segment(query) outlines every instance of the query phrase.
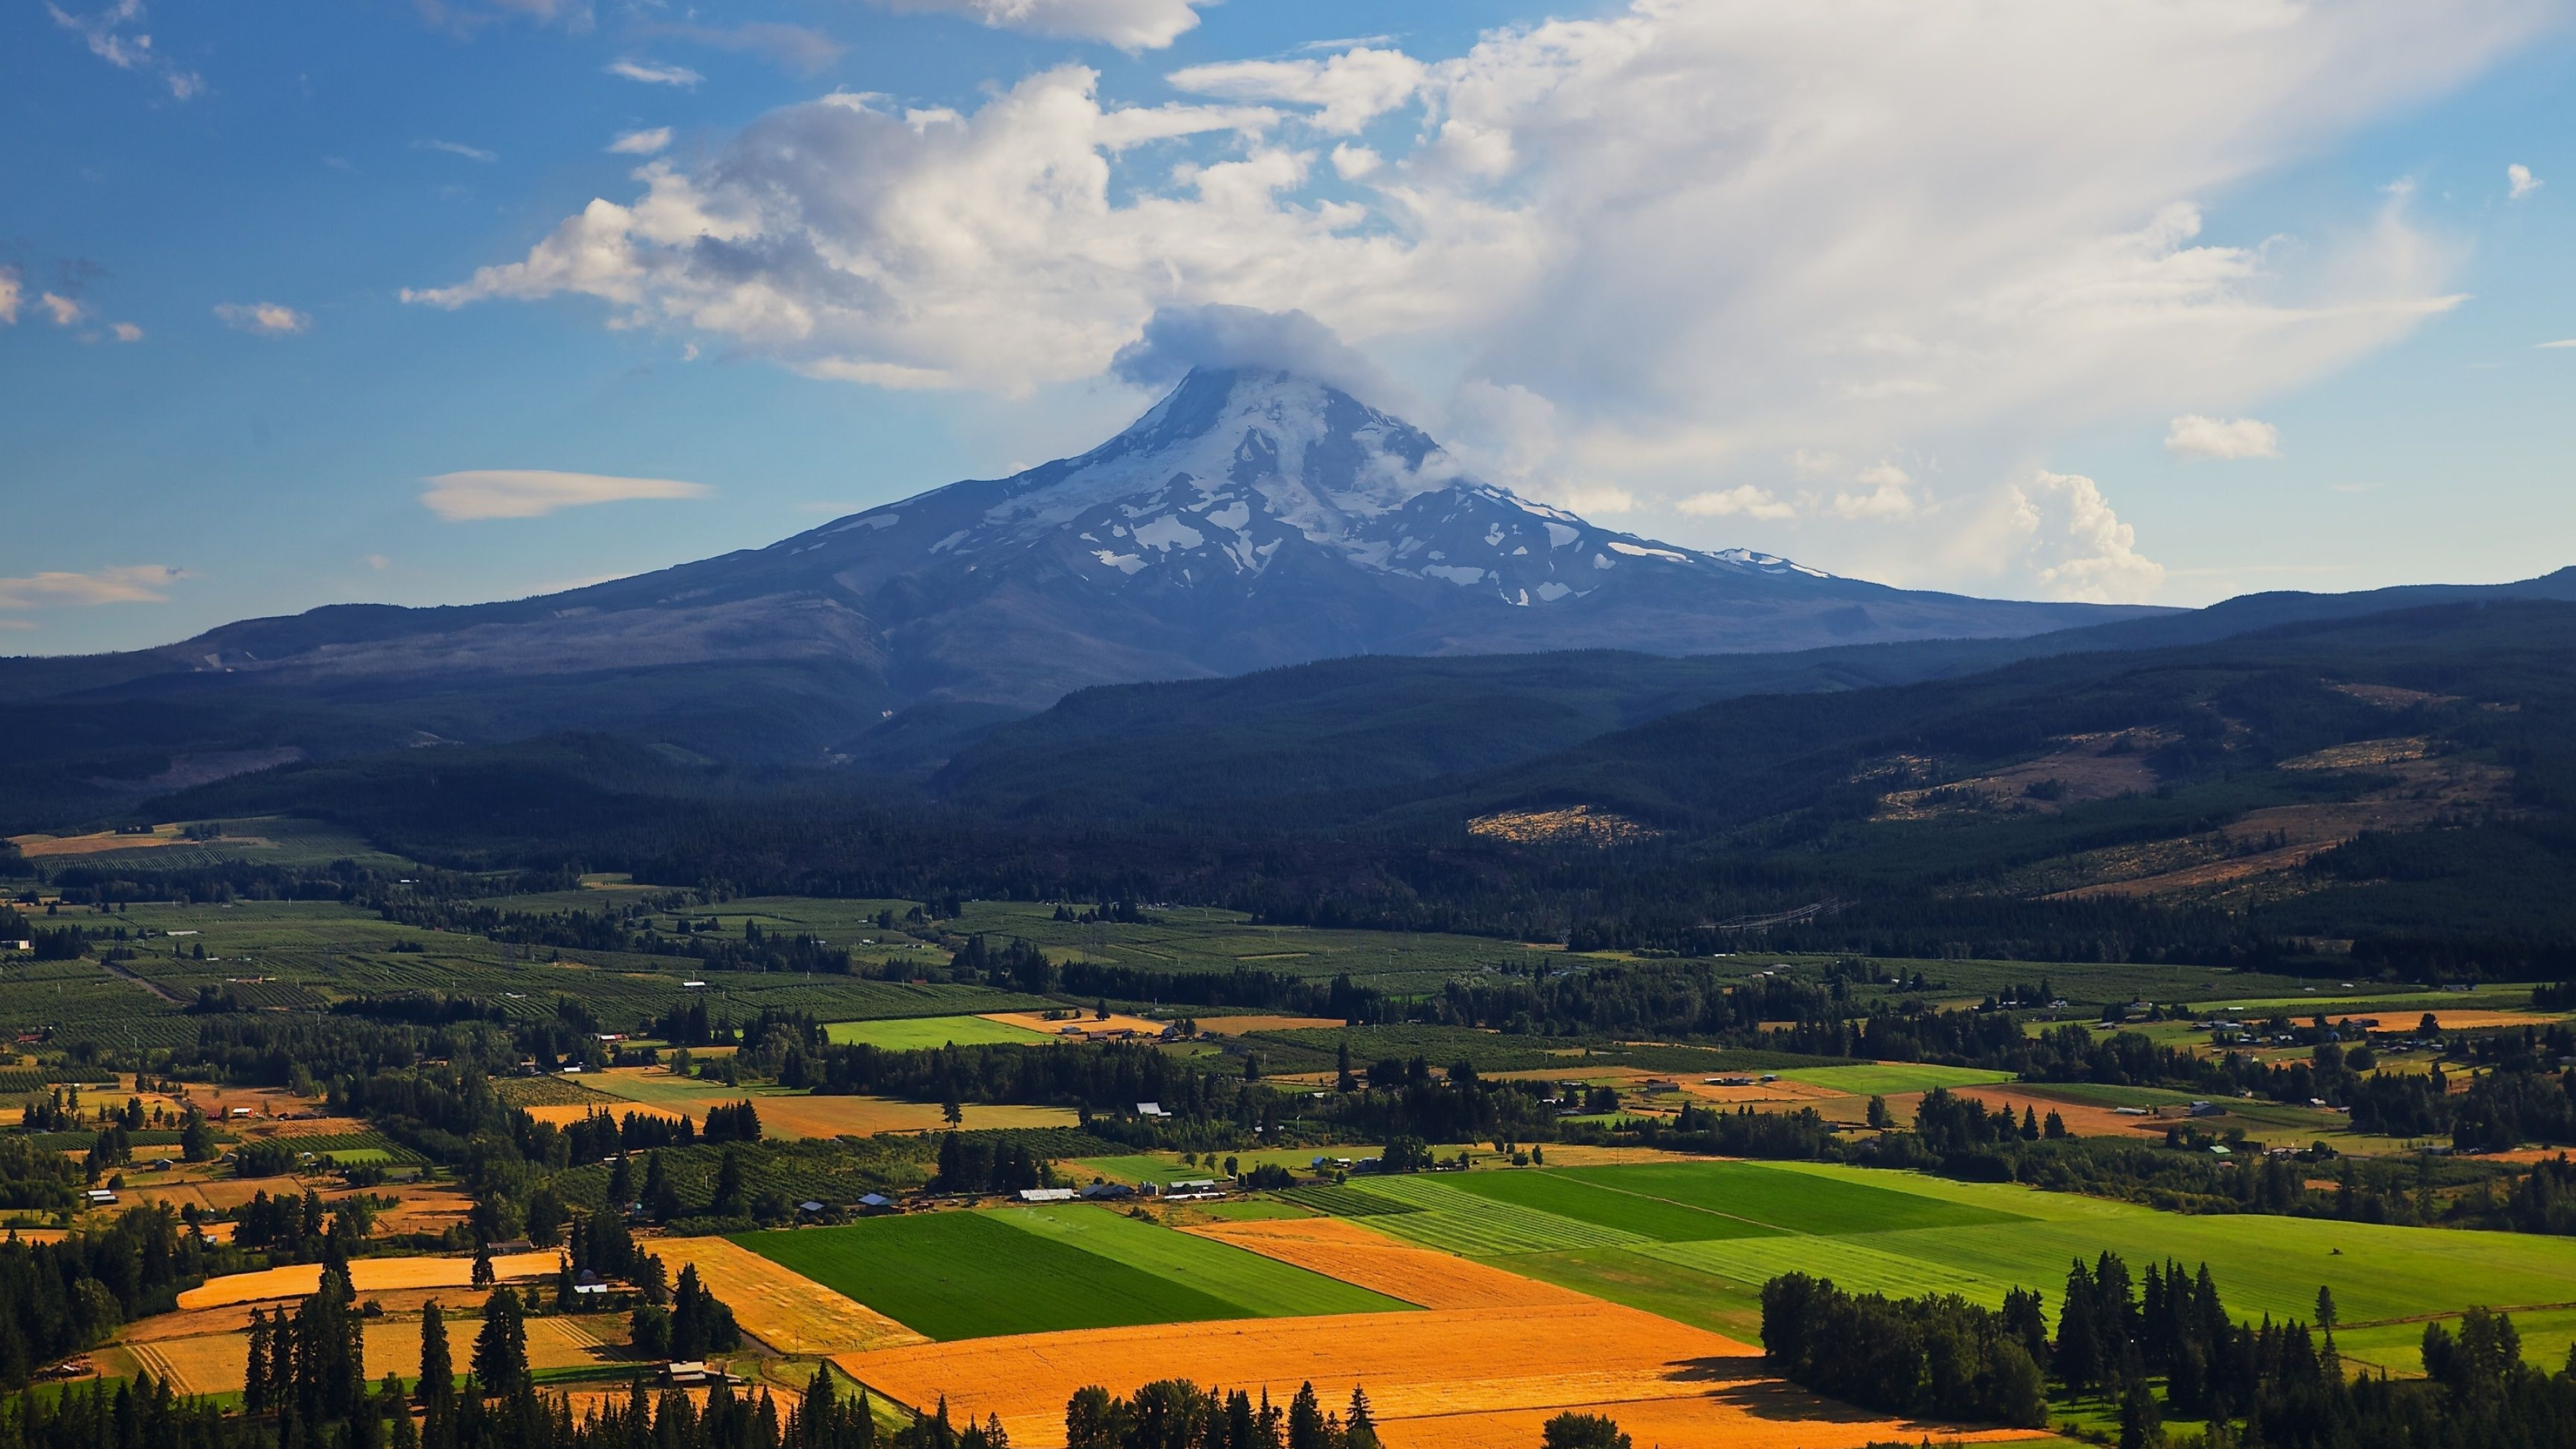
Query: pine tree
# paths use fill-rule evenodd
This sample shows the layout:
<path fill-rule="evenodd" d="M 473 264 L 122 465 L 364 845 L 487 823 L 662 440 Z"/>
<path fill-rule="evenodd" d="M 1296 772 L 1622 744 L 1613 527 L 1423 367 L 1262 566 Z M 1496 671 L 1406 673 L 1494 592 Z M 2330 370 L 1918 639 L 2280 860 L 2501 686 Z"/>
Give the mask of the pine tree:
<path fill-rule="evenodd" d="M 268 1378 L 272 1339 L 272 1331 L 266 1314 L 255 1308 L 251 1313 L 248 1334 L 248 1353 L 244 1390 L 244 1411 L 252 1415 L 263 1414 L 268 1408 Z"/>
<path fill-rule="evenodd" d="M 517 1393 L 527 1382 L 527 1346 L 522 1305 L 516 1293 L 499 1288 L 488 1297 L 473 1352 L 473 1371 L 485 1395 L 506 1397 Z"/>

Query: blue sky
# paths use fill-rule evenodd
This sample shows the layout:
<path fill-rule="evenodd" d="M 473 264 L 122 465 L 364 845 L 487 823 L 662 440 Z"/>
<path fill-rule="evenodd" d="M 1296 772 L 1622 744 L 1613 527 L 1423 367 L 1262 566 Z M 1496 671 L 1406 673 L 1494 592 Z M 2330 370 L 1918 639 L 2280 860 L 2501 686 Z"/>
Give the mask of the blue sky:
<path fill-rule="evenodd" d="M 165 643 L 229 619 L 355 599 L 427 604 L 515 596 L 764 543 L 856 508 L 1089 447 L 1149 401 L 1107 371 L 1157 307 L 1213 302 L 1311 311 L 1397 378 L 1397 403 L 1491 477 L 1645 535 L 1773 550 L 1838 572 L 1966 592 L 2196 603 L 2251 589 L 2518 578 L 2576 562 L 2576 346 L 2576 225 L 2576 44 L 2555 5 L 2026 4 L 1372 5 L 1151 0 L 815 0 L 702 9 L 614 0 L 222 7 L 196 0 L 0 10 L 0 503 L 0 651 L 56 653 Z"/>

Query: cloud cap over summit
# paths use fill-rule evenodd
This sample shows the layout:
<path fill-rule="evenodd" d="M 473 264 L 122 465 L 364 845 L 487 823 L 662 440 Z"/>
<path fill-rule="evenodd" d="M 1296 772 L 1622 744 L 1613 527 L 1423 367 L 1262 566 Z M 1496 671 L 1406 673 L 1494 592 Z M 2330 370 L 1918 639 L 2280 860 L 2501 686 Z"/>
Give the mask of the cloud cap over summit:
<path fill-rule="evenodd" d="M 1401 402 L 1397 385 L 1376 365 L 1302 308 L 1273 312 L 1229 303 L 1162 307 L 1146 322 L 1140 338 L 1118 350 L 1110 368 L 1119 379 L 1144 389 L 1166 389 L 1194 369 L 1287 372 L 1335 387 L 1363 401 L 1383 406 Z"/>

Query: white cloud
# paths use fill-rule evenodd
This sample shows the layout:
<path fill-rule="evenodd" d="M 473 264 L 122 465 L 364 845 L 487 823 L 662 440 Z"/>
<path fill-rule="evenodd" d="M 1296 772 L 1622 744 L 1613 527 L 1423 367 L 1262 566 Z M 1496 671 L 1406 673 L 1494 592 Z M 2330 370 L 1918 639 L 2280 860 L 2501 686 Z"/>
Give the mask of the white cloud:
<path fill-rule="evenodd" d="M 686 88 L 695 86 L 704 78 L 701 74 L 686 67 L 667 63 L 629 59 L 617 59 L 604 68 L 607 73 L 643 83 L 675 86 Z"/>
<path fill-rule="evenodd" d="M 0 266 L 0 325 L 13 325 L 17 322 L 20 309 L 23 304 L 22 284 L 18 273 L 14 267 Z"/>
<path fill-rule="evenodd" d="M 50 318 L 56 326 L 68 328 L 77 324 L 84 317 L 86 309 L 77 299 L 46 291 L 39 296 L 38 305 Z"/>
<path fill-rule="evenodd" d="M 381 553 L 370 553 L 362 557 L 361 561 L 367 565 L 372 572 L 383 572 L 390 568 L 391 560 L 385 555 Z"/>
<path fill-rule="evenodd" d="M 609 301 L 623 324 L 672 323 L 722 335 L 813 375 L 898 387 L 975 386 L 1007 391 L 1100 374 L 1161 305 L 1227 298 L 1287 311 L 1296 297 L 1371 285 L 1370 272 L 1409 264 L 1389 238 L 1339 235 L 1363 220 L 1354 208 L 1279 208 L 1274 198 L 1305 180 L 1307 161 L 1259 139 L 1276 114 L 1256 108 L 1179 105 L 1104 110 L 1093 97 L 1094 73 L 1070 66 L 1032 76 L 970 116 L 942 111 L 892 113 L 870 97 L 837 94 L 771 113 L 695 173 L 658 159 L 640 170 L 648 194 L 629 207 L 597 199 L 518 262 L 483 268 L 461 285 L 404 291 L 405 301 L 452 308 L 488 298 L 584 293 Z M 1212 133 L 1243 135 L 1251 155 L 1187 168 L 1181 200 L 1149 195 L 1121 205 L 1109 197 L 1110 158 L 1149 143 Z"/>
<path fill-rule="evenodd" d="M 1640 502 L 1631 490 L 1612 484 L 1592 482 L 1564 484 L 1556 490 L 1558 496 L 1550 500 L 1559 503 L 1580 515 L 1594 517 L 1621 515 L 1636 511 Z"/>
<path fill-rule="evenodd" d="M 156 76 L 167 88 L 174 99 L 187 100 L 203 91 L 203 79 L 154 50 L 150 33 L 130 29 L 145 21 L 142 0 L 120 0 L 92 17 L 72 14 L 47 0 L 46 10 L 57 25 L 80 35 L 93 54 L 117 68 Z"/>
<path fill-rule="evenodd" d="M 448 521 L 537 517 L 565 508 L 635 500 L 700 498 L 712 495 L 712 490 L 695 482 L 538 470 L 471 470 L 438 475 L 422 480 L 428 485 L 419 501 Z"/>
<path fill-rule="evenodd" d="M 110 332 L 114 339 L 121 343 L 130 343 L 140 341 L 145 334 L 140 325 L 120 321 L 110 325 Z"/>
<path fill-rule="evenodd" d="M 1743 516 L 1756 519 L 1779 520 L 1796 517 L 1797 509 L 1792 504 L 1775 497 L 1770 490 L 1748 484 L 1729 489 L 1707 491 L 1679 498 L 1673 505 L 1677 511 L 1686 515 L 1705 517 Z"/>
<path fill-rule="evenodd" d="M 1173 71 L 1166 79 L 1179 90 L 1233 100 L 1274 102 L 1318 108 L 1312 123 L 1325 132 L 1354 134 L 1375 118 L 1405 103 L 1418 91 L 1428 73 L 1425 65 L 1400 51 L 1362 47 L 1346 51 L 1327 60 L 1249 61 L 1206 64 Z"/>
<path fill-rule="evenodd" d="M 1384 164 L 1383 159 L 1374 149 L 1345 143 L 1336 145 L 1329 156 L 1336 173 L 1345 180 L 1358 180 L 1380 171 Z"/>
<path fill-rule="evenodd" d="M 112 566 L 89 572 L 41 572 L 28 577 L 0 578 L 0 608 L 40 608 L 52 606 L 166 601 L 165 587 L 172 581 L 186 576 L 181 570 L 161 565 Z"/>
<path fill-rule="evenodd" d="M 1195 9 L 1216 0 L 878 0 L 885 8 L 902 12 L 947 14 L 969 19 L 992 28 L 1004 28 L 1103 41 L 1128 50 L 1164 48 L 1199 22 Z"/>
<path fill-rule="evenodd" d="M 2562 349 L 2576 348 L 2576 338 L 2567 338 L 2535 344 L 2535 348 L 2539 350 Z"/>
<path fill-rule="evenodd" d="M 612 153 L 640 155 L 654 155 L 669 147 L 673 134 L 672 128 L 666 126 L 627 132 L 618 135 L 607 148 Z"/>
<path fill-rule="evenodd" d="M 310 329 L 311 321 L 309 314 L 281 304 L 263 302 L 248 304 L 221 303 L 212 309 L 215 315 L 231 328 L 261 336 L 282 337 L 302 334 Z"/>
<path fill-rule="evenodd" d="M 1911 490 L 1914 481 L 1909 474 L 1894 464 L 1883 461 L 1858 472 L 1852 480 L 1870 489 L 1865 493 L 1838 492 L 1833 499 L 1833 511 L 1837 517 L 1847 520 L 1883 520 L 1912 517 L 1918 509 L 1918 502 Z"/>
<path fill-rule="evenodd" d="M 2514 163 L 2506 167 L 2511 200 L 2520 201 L 2543 187 L 2546 183 L 2536 178 L 2526 164 Z"/>
<path fill-rule="evenodd" d="M 440 152 L 457 156 L 483 163 L 491 163 L 497 159 L 496 153 L 490 150 L 443 139 L 429 138 L 413 142 L 413 149 Z"/>
<path fill-rule="evenodd" d="M 1120 378 L 1149 391 L 1165 390 L 1194 368 L 1276 370 L 1297 373 L 1341 388 L 1367 402 L 1384 403 L 1395 389 L 1380 369 L 1303 311 L 1267 312 L 1247 307 L 1214 304 L 1160 309 L 1147 321 L 1140 338 L 1117 351 L 1110 368 Z"/>
<path fill-rule="evenodd" d="M 2118 519 L 2096 482 L 2088 477 L 2039 470 L 2026 488 L 2009 486 L 2005 492 L 2015 501 L 2014 524 L 2021 546 L 2046 597 L 2091 602 L 2137 602 L 2149 597 L 2165 578 L 2164 567 L 2136 553 L 2134 528 Z"/>
<path fill-rule="evenodd" d="M 2273 425 L 2251 418 L 2227 420 L 2186 413 L 2172 419 L 2163 446 L 2170 455 L 2190 460 L 2230 460 L 2280 457 L 2278 430 Z"/>

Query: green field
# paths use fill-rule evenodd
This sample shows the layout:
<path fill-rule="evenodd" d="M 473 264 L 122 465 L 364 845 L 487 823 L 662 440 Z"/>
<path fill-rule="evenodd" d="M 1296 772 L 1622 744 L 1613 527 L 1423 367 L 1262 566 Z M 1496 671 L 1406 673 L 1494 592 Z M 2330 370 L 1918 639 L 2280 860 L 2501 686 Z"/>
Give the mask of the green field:
<path fill-rule="evenodd" d="M 1784 1079 L 1859 1095 L 1889 1095 L 1929 1091 L 1936 1088 L 1987 1085 L 2014 1080 L 2012 1072 L 1912 1063 L 1873 1063 L 1850 1066 L 1796 1068 L 1779 1073 Z"/>
<path fill-rule="evenodd" d="M 832 1022 L 826 1026 L 827 1039 L 838 1044 L 866 1044 L 889 1050 L 925 1050 L 947 1045 L 1034 1045 L 1053 1040 L 1041 1033 L 968 1014 L 904 1019 Z"/>
<path fill-rule="evenodd" d="M 1271 1317 L 1398 1311 L 1412 1305 L 1255 1253 L 1132 1218 L 1093 1204 L 1003 1209 L 993 1216 L 1041 1238 L 1071 1246 L 1186 1286 L 1241 1309 L 1244 1316 Z"/>
<path fill-rule="evenodd" d="M 1250 1316 L 1232 1303 L 1056 1240 L 1017 1229 L 988 1213 L 944 1212 L 867 1220 L 841 1227 L 744 1234 L 736 1242 L 937 1340 Z"/>
<path fill-rule="evenodd" d="M 1682 1241 L 1776 1234 L 1782 1229 L 1647 1191 L 1634 1191 L 1577 1174 L 1549 1171 L 1499 1171 L 1458 1174 L 1442 1184 L 1496 1202 L 1537 1210 L 1658 1241 Z"/>
<path fill-rule="evenodd" d="M 2137 1270 L 2154 1260 L 2209 1265 L 2235 1317 L 2309 1318 L 2319 1285 L 2332 1287 L 2357 1361 L 2410 1373 L 2422 1327 L 2420 1315 L 2456 1313 L 2472 1305 L 2533 1310 L 2525 1347 L 2533 1361 L 2558 1366 L 2576 1332 L 2576 1295 L 2576 1239 L 2247 1215 L 2184 1216 L 2091 1197 L 1838 1166 L 1741 1162 L 1675 1162 L 1550 1171 L 1518 1170 L 1371 1180 L 1342 1193 L 1418 1206 L 1420 1212 L 1366 1217 L 1371 1228 L 1742 1338 L 1758 1333 L 1761 1284 L 1786 1271 L 1817 1273 L 1853 1290 L 1911 1294 L 1952 1291 L 1993 1307 L 2012 1286 L 2039 1288 L 2054 1308 L 2071 1261 L 2115 1250 Z M 1683 1238 L 1669 1209 L 1729 1214 L 1760 1231 Z M 1660 1206 L 1626 1213 L 1571 1195 L 1580 1188 Z M 1302 1188 L 1290 1195 L 1303 1206 L 1335 1212 L 1337 1203 Z"/>
<path fill-rule="evenodd" d="M 1399 1310 L 1409 1305 L 1248 1252 L 1081 1204 L 1061 1209 L 931 1213 L 865 1220 L 850 1226 L 743 1234 L 734 1241 L 937 1340 L 1062 1330 L 1254 1317 Z"/>
<path fill-rule="evenodd" d="M 1368 1218 L 1414 1213 L 1422 1210 L 1407 1203 L 1359 1189 L 1324 1185 L 1307 1185 L 1279 1191 L 1276 1196 L 1284 1201 L 1319 1212 L 1341 1217 Z"/>

